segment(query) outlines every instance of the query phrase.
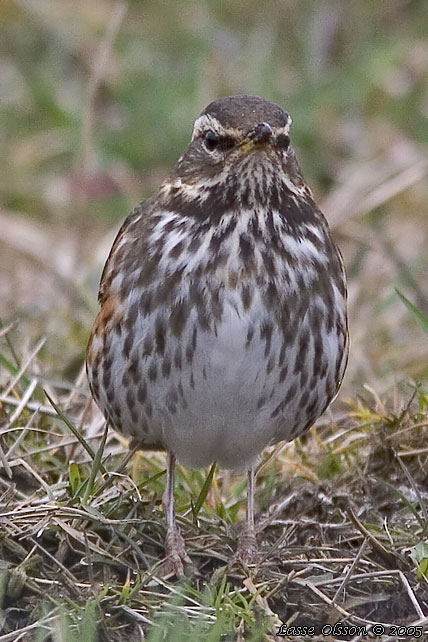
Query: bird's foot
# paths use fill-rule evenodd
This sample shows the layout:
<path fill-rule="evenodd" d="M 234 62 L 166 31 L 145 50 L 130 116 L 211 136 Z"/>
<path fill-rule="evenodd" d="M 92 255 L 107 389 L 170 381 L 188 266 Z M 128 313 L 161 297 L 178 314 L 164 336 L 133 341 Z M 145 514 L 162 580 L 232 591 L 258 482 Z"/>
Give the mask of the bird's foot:
<path fill-rule="evenodd" d="M 186 564 L 191 565 L 192 563 L 187 553 L 184 539 L 178 526 L 169 527 L 167 531 L 165 546 L 166 558 L 166 567 L 168 572 L 173 573 L 179 578 L 185 577 L 184 568 Z"/>
<path fill-rule="evenodd" d="M 238 539 L 237 549 L 235 555 L 235 559 L 236 559 L 245 565 L 257 565 L 260 561 L 260 556 L 258 547 L 254 528 L 249 527 L 245 527 Z"/>

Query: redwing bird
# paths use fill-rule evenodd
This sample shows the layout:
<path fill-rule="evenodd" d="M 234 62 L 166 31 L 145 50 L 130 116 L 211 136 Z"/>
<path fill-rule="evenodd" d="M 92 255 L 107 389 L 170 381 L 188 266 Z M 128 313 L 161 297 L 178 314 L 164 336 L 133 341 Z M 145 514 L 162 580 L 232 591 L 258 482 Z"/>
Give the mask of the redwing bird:
<path fill-rule="evenodd" d="M 99 293 L 101 308 L 95 321 L 87 351 L 87 370 L 92 393 L 110 425 L 132 437 L 143 449 L 165 449 L 168 454 L 164 503 L 167 525 L 166 551 L 177 575 L 188 560 L 183 538 L 175 519 L 173 483 L 174 461 L 198 469 L 216 461 L 222 467 L 248 471 L 247 520 L 238 544 L 238 556 L 245 562 L 254 561 L 257 552 L 254 525 L 254 466 L 261 451 L 270 444 L 295 439 L 311 426 L 337 394 L 347 362 L 348 344 L 345 273 L 341 256 L 330 234 L 329 227 L 302 176 L 290 140 L 291 117 L 278 105 L 256 96 L 238 95 L 213 101 L 196 120 L 189 145 L 157 192 L 131 212 L 121 227 L 104 268 Z"/>

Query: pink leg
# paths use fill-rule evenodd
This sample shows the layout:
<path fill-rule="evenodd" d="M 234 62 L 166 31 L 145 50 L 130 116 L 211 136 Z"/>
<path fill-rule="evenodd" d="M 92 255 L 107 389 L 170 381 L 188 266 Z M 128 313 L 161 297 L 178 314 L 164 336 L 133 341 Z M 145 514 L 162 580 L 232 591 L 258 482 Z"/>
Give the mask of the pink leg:
<path fill-rule="evenodd" d="M 259 558 L 255 531 L 254 508 L 254 491 L 255 473 L 253 465 L 248 471 L 247 476 L 247 498 L 246 521 L 245 527 L 239 537 L 236 557 L 245 564 L 256 564 Z"/>
<path fill-rule="evenodd" d="M 175 457 L 172 453 L 168 453 L 166 476 L 166 486 L 163 498 L 163 505 L 166 518 L 167 530 L 165 547 L 168 560 L 171 565 L 173 572 L 179 577 L 184 577 L 184 563 L 192 563 L 186 552 L 185 543 L 180 530 L 176 522 L 175 513 L 174 482 Z"/>

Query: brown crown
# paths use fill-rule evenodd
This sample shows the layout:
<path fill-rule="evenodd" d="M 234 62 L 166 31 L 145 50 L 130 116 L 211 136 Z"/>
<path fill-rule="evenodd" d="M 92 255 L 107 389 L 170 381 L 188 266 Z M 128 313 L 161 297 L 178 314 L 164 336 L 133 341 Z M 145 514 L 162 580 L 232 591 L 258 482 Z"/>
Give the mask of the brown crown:
<path fill-rule="evenodd" d="M 290 119 L 289 115 L 277 104 L 257 96 L 242 94 L 219 99 L 210 103 L 201 114 L 215 117 L 224 127 L 228 127 L 235 128 L 247 131 L 262 122 L 266 122 L 273 127 L 284 127 L 289 123 Z"/>

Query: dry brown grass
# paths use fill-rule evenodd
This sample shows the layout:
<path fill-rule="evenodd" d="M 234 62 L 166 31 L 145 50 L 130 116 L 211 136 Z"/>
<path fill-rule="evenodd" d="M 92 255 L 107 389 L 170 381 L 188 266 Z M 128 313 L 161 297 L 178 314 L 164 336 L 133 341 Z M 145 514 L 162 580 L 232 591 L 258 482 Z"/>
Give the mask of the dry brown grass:
<path fill-rule="evenodd" d="M 54 631 L 81 631 L 91 623 L 102 640 L 140 639 L 138 631 L 155 624 L 169 630 L 158 618 L 170 609 L 182 618 L 183 636 L 192 633 L 205 641 L 216 620 L 223 622 L 224 633 L 255 628 L 269 638 L 281 624 L 325 626 L 340 620 L 354 626 L 393 625 L 428 626 L 427 552 L 423 544 L 428 528 L 426 492 L 428 448 L 421 447 L 428 422 L 428 396 L 420 389 L 400 402 L 400 414 L 395 414 L 375 394 L 325 418 L 308 438 L 266 451 L 258 471 L 257 500 L 260 507 L 257 524 L 263 562 L 256 568 L 244 568 L 232 560 L 244 507 L 243 480 L 219 472 L 207 501 L 195 517 L 194 508 L 206 473 L 180 469 L 176 492 L 180 521 L 195 568 L 186 582 L 178 583 L 163 571 L 165 526 L 161 508 L 165 462 L 163 454 L 139 454 L 130 461 L 122 436 L 104 431 L 103 419 L 89 401 L 85 379 L 80 375 L 71 391 L 63 391 L 52 381 L 43 384 L 56 401 L 53 407 L 41 393 L 38 359 L 40 344 L 27 355 L 19 355 L 19 365 L 14 368 L 0 398 L 3 420 L 0 455 L 3 463 L 0 504 L 4 635 L 0 640 L 26 639 L 35 626 L 57 639 Z M 11 330 L 0 337 L 4 342 Z"/>

